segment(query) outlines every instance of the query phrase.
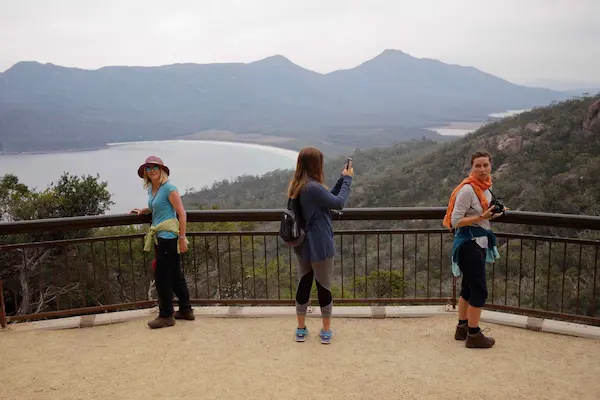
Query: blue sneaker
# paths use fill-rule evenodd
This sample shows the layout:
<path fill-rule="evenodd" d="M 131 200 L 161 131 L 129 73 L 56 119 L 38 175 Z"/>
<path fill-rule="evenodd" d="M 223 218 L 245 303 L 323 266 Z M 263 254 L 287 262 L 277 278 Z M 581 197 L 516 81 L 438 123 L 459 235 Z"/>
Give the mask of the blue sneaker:
<path fill-rule="evenodd" d="M 297 328 L 296 333 L 296 341 L 299 342 L 305 342 L 307 337 L 309 333 L 307 327 L 303 328 Z"/>
<path fill-rule="evenodd" d="M 325 331 L 321 328 L 319 335 L 321 339 L 321 343 L 324 344 L 329 344 L 331 343 L 332 335 L 333 334 L 332 330 L 326 331 Z"/>

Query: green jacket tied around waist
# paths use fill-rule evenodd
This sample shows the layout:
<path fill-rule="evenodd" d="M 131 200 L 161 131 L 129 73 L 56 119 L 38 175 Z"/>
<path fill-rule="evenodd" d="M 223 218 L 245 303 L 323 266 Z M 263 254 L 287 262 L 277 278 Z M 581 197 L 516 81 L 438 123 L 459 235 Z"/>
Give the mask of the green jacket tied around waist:
<path fill-rule="evenodd" d="M 151 225 L 147 233 L 144 238 L 144 251 L 149 252 L 154 251 L 154 245 L 158 244 L 157 232 L 162 231 L 172 232 L 179 235 L 179 222 L 176 218 L 172 218 L 164 221 L 155 226 Z M 181 253 L 180 249 L 179 240 L 177 246 L 177 252 Z M 190 243 L 186 237 L 186 244 Z"/>

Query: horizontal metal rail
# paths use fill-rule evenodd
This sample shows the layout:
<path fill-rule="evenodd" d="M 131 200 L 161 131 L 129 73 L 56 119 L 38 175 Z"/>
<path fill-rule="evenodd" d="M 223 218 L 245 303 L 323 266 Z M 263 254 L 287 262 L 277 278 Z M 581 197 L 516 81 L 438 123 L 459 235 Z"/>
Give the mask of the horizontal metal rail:
<path fill-rule="evenodd" d="M 96 228 L 101 227 L 146 224 L 151 223 L 151 215 L 138 216 L 131 214 L 120 214 L 118 215 L 107 215 L 72 217 L 38 220 L 29 220 L 0 223 L 0 235 L 60 230 L 75 230 Z M 505 215 L 498 218 L 494 222 L 503 223 L 559 227 L 566 228 L 600 230 L 600 216 L 594 216 L 567 214 L 558 214 L 520 211 L 507 211 Z M 405 220 L 443 220 L 446 209 L 442 207 L 407 207 L 405 208 L 353 208 L 345 209 L 340 216 L 334 219 L 343 221 L 388 220 L 398 221 Z M 187 212 L 187 222 L 260 222 L 279 221 L 282 209 L 246 210 L 193 210 Z"/>

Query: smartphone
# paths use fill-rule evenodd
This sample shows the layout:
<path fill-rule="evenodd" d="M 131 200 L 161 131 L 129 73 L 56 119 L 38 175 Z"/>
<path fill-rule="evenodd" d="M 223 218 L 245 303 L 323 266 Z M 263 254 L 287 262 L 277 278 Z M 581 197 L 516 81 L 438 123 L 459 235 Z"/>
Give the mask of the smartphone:
<path fill-rule="evenodd" d="M 346 167 L 346 169 L 349 169 L 350 165 L 352 162 L 352 158 L 347 158 Z"/>

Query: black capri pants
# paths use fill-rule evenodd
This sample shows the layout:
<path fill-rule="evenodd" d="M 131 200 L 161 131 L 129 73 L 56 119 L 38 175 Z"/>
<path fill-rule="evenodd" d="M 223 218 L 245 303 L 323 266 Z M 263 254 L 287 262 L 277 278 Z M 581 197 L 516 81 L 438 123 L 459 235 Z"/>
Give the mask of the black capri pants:
<path fill-rule="evenodd" d="M 460 296 L 467 301 L 474 307 L 483 307 L 488 296 L 486 277 L 485 264 L 486 250 L 482 248 L 472 239 L 460 246 L 458 264 L 463 275 L 462 279 Z"/>

